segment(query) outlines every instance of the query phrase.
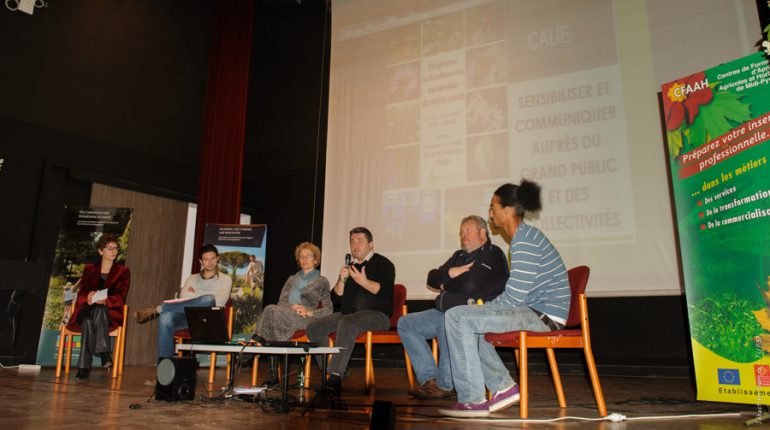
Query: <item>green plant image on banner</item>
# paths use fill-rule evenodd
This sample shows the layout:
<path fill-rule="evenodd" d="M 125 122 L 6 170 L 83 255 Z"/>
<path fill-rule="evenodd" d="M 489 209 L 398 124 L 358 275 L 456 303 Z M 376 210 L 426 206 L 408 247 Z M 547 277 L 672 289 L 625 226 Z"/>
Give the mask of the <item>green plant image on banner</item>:
<path fill-rule="evenodd" d="M 213 224 L 206 224 L 204 231 L 204 242 L 214 244 L 219 249 L 219 270 L 232 279 L 231 301 L 235 312 L 233 328 L 233 339 L 249 339 L 256 329 L 256 323 L 262 311 L 262 304 L 264 288 L 264 279 L 266 268 L 266 256 L 267 226 L 263 224 L 253 225 Z M 201 354 L 201 363 L 207 362 L 208 354 Z"/>
<path fill-rule="evenodd" d="M 770 292 L 770 163 L 770 68 L 765 54 L 759 53 L 664 84 L 662 90 L 668 148 L 685 285 L 698 395 L 698 399 L 739 403 L 770 404 Z"/>

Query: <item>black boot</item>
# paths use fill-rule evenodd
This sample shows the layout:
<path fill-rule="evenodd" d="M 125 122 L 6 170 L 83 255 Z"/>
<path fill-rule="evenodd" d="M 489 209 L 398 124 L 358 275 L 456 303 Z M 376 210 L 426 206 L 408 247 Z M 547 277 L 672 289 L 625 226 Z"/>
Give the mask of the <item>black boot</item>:
<path fill-rule="evenodd" d="M 329 375 L 326 384 L 326 390 L 331 393 L 339 396 L 341 392 L 342 377 L 333 373 Z"/>
<path fill-rule="evenodd" d="M 108 369 L 112 368 L 113 364 L 113 360 L 111 355 L 109 352 L 105 352 L 100 354 L 101 361 L 102 365 L 103 368 Z"/>
<path fill-rule="evenodd" d="M 274 355 L 268 356 L 269 373 L 267 379 L 262 384 L 269 387 L 279 384 L 278 369 L 278 361 L 279 361 L 278 357 Z"/>

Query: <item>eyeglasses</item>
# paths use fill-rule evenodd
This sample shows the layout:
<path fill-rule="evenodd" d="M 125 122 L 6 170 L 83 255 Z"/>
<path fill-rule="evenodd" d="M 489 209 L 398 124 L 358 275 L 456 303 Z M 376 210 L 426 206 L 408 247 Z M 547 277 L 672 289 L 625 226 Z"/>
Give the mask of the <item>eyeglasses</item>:
<path fill-rule="evenodd" d="M 119 247 L 117 246 L 107 246 L 103 248 L 103 250 L 110 251 L 114 251 L 119 250 Z"/>

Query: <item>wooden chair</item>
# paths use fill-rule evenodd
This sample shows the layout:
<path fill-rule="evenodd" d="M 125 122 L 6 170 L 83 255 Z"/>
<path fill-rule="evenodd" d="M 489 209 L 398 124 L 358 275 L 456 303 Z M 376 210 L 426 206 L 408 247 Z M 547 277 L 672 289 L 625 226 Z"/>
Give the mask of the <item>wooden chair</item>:
<path fill-rule="evenodd" d="M 397 331 L 397 322 L 400 317 L 407 314 L 406 297 L 407 293 L 405 285 L 395 283 L 393 295 L 393 308 L 390 320 L 391 325 L 389 330 L 377 331 L 368 331 L 357 338 L 356 343 L 361 344 L 365 344 L 365 392 L 369 393 L 375 382 L 373 365 L 372 348 L 373 344 L 401 344 L 401 340 Z M 405 361 L 407 371 L 407 375 L 410 387 L 414 387 L 414 375 L 410 360 L 407 352 L 404 348 Z M 334 346 L 335 334 L 330 335 L 330 346 Z"/>
<path fill-rule="evenodd" d="M 232 339 L 235 310 L 232 305 L 232 301 L 229 299 L 225 306 L 225 316 L 227 323 L 228 337 Z M 183 329 L 174 331 L 174 338 L 177 344 L 180 344 L 191 339 L 189 329 Z M 216 352 L 210 352 L 209 376 L 208 383 L 212 384 L 214 381 L 216 370 Z M 226 375 L 230 375 L 231 360 L 229 354 L 227 357 Z M 181 357 L 182 355 L 182 351 L 180 351 L 176 354 Z"/>
<path fill-rule="evenodd" d="M 516 331 L 503 333 L 487 333 L 484 338 L 495 346 L 519 348 L 520 405 L 520 418 L 528 418 L 528 362 L 527 353 L 529 348 L 545 348 L 550 366 L 556 393 L 561 408 L 566 408 L 566 402 L 555 356 L 554 349 L 559 348 L 581 348 L 584 353 L 599 413 L 603 417 L 607 415 L 606 407 L 591 347 L 587 305 L 585 293 L 590 270 L 587 266 L 579 266 L 568 271 L 569 281 L 572 293 L 571 303 L 568 317 L 564 329 L 555 331 L 541 332 Z"/>
<path fill-rule="evenodd" d="M 109 337 L 115 337 L 113 358 L 112 377 L 115 378 L 123 373 L 123 367 L 125 351 L 125 333 L 126 321 L 128 313 L 128 306 L 124 303 L 123 310 L 123 318 L 122 325 L 118 327 L 109 333 Z M 69 374 L 71 365 L 72 347 L 74 336 L 81 335 L 80 331 L 69 329 L 64 323 L 61 325 L 58 349 L 56 371 L 56 378 L 60 378 L 63 358 L 64 347 L 66 347 L 65 375 Z"/>

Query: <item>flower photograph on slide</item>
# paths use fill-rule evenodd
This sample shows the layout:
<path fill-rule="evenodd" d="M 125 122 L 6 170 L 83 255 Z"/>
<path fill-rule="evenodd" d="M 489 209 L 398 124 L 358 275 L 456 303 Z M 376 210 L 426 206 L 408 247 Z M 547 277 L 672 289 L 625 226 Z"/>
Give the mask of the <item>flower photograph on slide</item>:
<path fill-rule="evenodd" d="M 386 116 L 385 139 L 387 144 L 395 144 L 414 143 L 419 141 L 420 135 L 420 102 L 412 102 L 410 103 L 402 103 L 386 106 Z"/>
<path fill-rule="evenodd" d="M 468 93 L 466 103 L 466 121 L 467 133 L 475 133 L 500 130 L 507 128 L 507 107 L 505 87 L 499 87 Z"/>
<path fill-rule="evenodd" d="M 461 11 L 456 13 L 448 14 L 435 18 L 423 20 L 423 38 L 422 42 L 423 56 L 428 56 L 463 48 L 464 44 L 463 27 L 463 16 Z"/>
<path fill-rule="evenodd" d="M 504 47 L 504 42 L 473 49 L 466 50 L 466 78 L 467 88 L 473 88 L 505 83 L 506 61 Z"/>
<path fill-rule="evenodd" d="M 494 41 L 503 40 L 505 33 L 505 3 L 502 1 L 497 1 L 467 10 L 465 19 L 466 27 L 466 47 L 489 43 Z"/>
<path fill-rule="evenodd" d="M 420 96 L 420 69 L 419 62 L 413 62 L 388 68 L 389 74 L 388 97 L 388 102 L 398 102 L 416 99 Z"/>

